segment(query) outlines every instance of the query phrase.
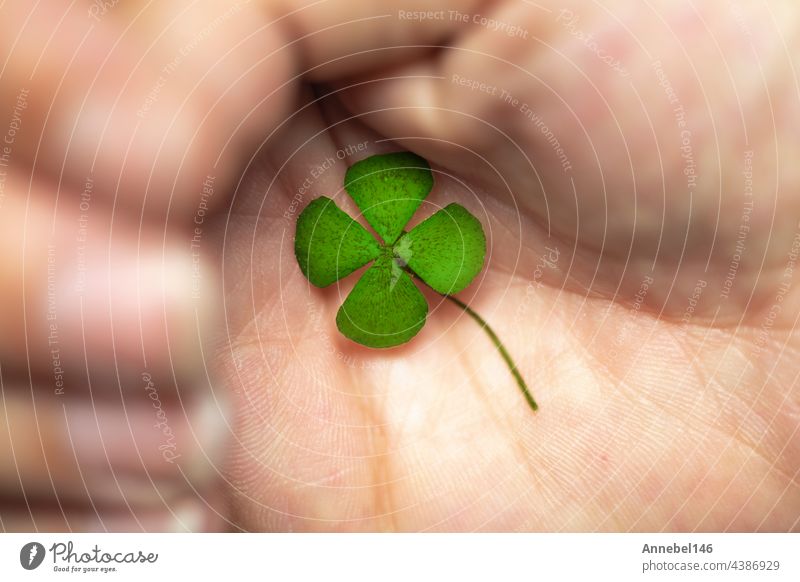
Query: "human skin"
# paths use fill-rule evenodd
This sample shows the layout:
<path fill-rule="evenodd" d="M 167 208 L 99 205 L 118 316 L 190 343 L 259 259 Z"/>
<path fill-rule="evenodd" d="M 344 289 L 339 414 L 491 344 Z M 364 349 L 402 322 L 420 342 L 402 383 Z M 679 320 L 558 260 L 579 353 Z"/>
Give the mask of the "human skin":
<path fill-rule="evenodd" d="M 86 23 L 75 13 L 59 28 L 51 12 L 27 25 L 55 33 L 34 77 L 1 213 L 4 247 L 21 260 L 3 264 L 5 318 L 20 318 L 0 342 L 6 431 L 0 431 L 4 529 L 239 529 L 247 530 L 798 530 L 800 492 L 800 396 L 797 389 L 797 280 L 779 293 L 798 220 L 797 9 L 789 1 L 742 7 L 751 35 L 743 40 L 740 19 L 726 2 L 705 3 L 700 14 L 688 3 L 541 4 L 547 11 L 510 1 L 488 5 L 425 3 L 516 23 L 530 33 L 527 40 L 456 20 L 407 21 L 396 17 L 408 3 L 385 4 L 375 13 L 393 17 L 342 24 L 368 15 L 354 3 L 329 1 L 264 27 L 294 4 L 252 4 L 231 16 L 185 57 L 152 99 L 162 66 L 223 10 L 206 5 L 138 10 L 114 6 L 90 32 L 109 51 L 76 50 Z M 345 167 L 365 155 L 409 148 L 434 164 L 436 186 L 415 219 L 459 201 L 484 223 L 490 249 L 485 270 L 461 297 L 493 324 L 527 379 L 542 409 L 532 414 L 486 335 L 462 311 L 432 294 L 425 329 L 408 346 L 381 352 L 353 345 L 335 330 L 335 311 L 354 282 L 356 275 L 324 291 L 311 287 L 295 265 L 292 198 L 315 166 L 330 157 L 337 161 L 314 181 L 302 204 L 317 195 L 333 196 L 353 217 L 358 213 L 341 190 Z M 29 308 L 46 300 L 47 227 L 59 257 L 74 257 L 78 201 L 91 171 L 93 301 L 82 322 L 70 322 L 61 306 L 64 359 L 99 381 L 73 380 L 65 395 L 75 419 L 66 434 L 60 400 L 53 398 L 46 321 Z M 0 85 L 4 111 L 10 111 L 50 35 L 21 35 L 22 49 L 2 35 L 19 82 Z M 152 432 L 152 400 L 143 389 L 141 350 L 152 370 L 183 457 L 171 465 L 159 451 L 164 433 Z M 539 128 L 514 104 L 452 82 L 453 74 L 504 90 L 531 105 L 565 148 L 572 167 L 567 176 Z M 677 120 L 652 63 L 659 60 L 685 111 L 700 175 L 689 200 Z M 742 258 L 726 299 L 722 294 L 742 220 L 745 152 L 753 151 L 754 206 Z M 192 298 L 192 255 L 187 250 L 207 175 L 216 176 L 210 202 L 216 214 L 202 223 L 200 300 Z M 629 77 L 602 63 L 575 30 L 605 31 L 597 38 L 604 50 L 620 56 Z M 74 55 L 88 73 L 57 86 Z M 688 323 L 682 323 L 693 289 L 706 282 Z M 334 94 L 316 100 L 296 74 Z M 29 9 L 17 8 L 8 30 L 21 30 Z M 335 152 L 365 141 L 368 148 L 338 160 Z M 97 447 L 97 434 L 117 445 L 115 455 Z M 127 284 L 108 284 L 133 263 Z M 436 51 L 387 45 L 448 45 Z M 242 42 L 222 66 L 208 66 Z M 763 325 L 779 296 L 780 313 Z M 123 473 L 126 487 L 108 486 Z"/>

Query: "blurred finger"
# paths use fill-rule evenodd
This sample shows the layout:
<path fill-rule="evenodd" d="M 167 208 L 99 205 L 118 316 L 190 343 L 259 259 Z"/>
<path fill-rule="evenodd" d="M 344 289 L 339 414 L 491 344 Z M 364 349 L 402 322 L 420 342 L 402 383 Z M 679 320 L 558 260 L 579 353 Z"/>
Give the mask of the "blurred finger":
<path fill-rule="evenodd" d="M 4 5 L 0 13 L 0 53 L 7 57 L 0 85 L 0 122 L 7 113 L 14 128 L 11 162 L 15 168 L 32 167 L 35 176 L 66 180 L 80 187 L 89 176 L 95 181 L 100 204 L 118 204 L 161 220 L 169 211 L 173 220 L 190 224 L 204 195 L 204 183 L 210 179 L 216 183 L 216 195 L 204 201 L 212 207 L 223 201 L 251 150 L 281 118 L 293 85 L 278 90 L 290 77 L 290 51 L 283 49 L 282 28 L 270 25 L 267 12 L 243 2 L 176 2 L 157 8 L 136 3 L 108 8 L 101 14 L 82 3 L 41 6 L 18 3 Z"/>
<path fill-rule="evenodd" d="M 176 501 L 172 506 L 159 509 L 148 508 L 144 509 L 117 508 L 99 510 L 90 506 L 84 507 L 59 507 L 37 506 L 29 508 L 0 506 L 0 531 L 9 532 L 147 532 L 205 532 L 222 531 L 227 529 L 227 522 L 215 508 L 211 507 L 202 500 L 190 498 Z"/>
<path fill-rule="evenodd" d="M 5 372 L 26 362 L 32 369 L 44 372 L 57 389 L 63 389 L 65 381 L 83 378 L 88 371 L 104 368 L 115 377 L 137 377 L 145 369 L 155 375 L 167 372 L 180 378 L 200 372 L 201 356 L 200 321 L 211 316 L 209 306 L 216 291 L 214 275 L 205 265 L 198 234 L 194 251 L 190 246 L 190 234 L 167 235 L 152 228 L 128 223 L 125 214 L 112 217 L 93 203 L 98 190 L 89 182 L 81 194 L 60 192 L 50 185 L 37 183 L 30 187 L 12 173 L 6 182 L 6 195 L 0 215 L 0 244 L 4 251 L 4 262 L 0 277 L 0 318 L 5 333 L 0 334 L 0 360 L 6 364 Z"/>
<path fill-rule="evenodd" d="M 0 497 L 72 504 L 81 503 L 99 506 L 150 506 L 166 503 L 192 492 L 206 490 L 218 474 L 220 457 L 227 427 L 225 406 L 208 392 L 205 397 L 180 400 L 163 393 L 148 377 L 143 377 L 140 391 L 127 393 L 123 398 L 56 397 L 41 390 L 26 390 L 5 381 L 2 393 L 3 411 L 0 417 Z"/>
<path fill-rule="evenodd" d="M 345 0 L 330 0 L 323 2 L 304 0 L 270 0 L 265 3 L 275 15 L 286 19 L 286 25 L 298 40 L 302 70 L 314 81 L 328 80 L 403 61 L 407 61 L 431 51 L 437 45 L 470 26 L 470 17 L 483 2 L 472 0 L 390 0 L 378 3 L 356 2 Z"/>

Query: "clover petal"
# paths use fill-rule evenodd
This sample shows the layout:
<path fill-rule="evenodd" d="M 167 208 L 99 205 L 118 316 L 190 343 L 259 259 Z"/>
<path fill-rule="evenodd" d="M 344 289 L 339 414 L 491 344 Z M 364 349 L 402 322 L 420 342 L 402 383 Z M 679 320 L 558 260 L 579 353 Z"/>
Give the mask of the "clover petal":
<path fill-rule="evenodd" d="M 324 287 L 335 282 L 376 258 L 380 253 L 380 247 L 372 235 L 363 227 L 338 207 L 332 199 L 323 196 L 312 201 L 302 212 L 298 218 L 295 242 L 295 254 L 302 272 L 314 286 Z"/>
<path fill-rule="evenodd" d="M 406 263 L 411 270 L 436 291 L 443 294 L 455 294 L 464 289 L 482 269 L 486 250 L 486 241 L 481 224 L 468 210 L 457 204 L 451 204 L 437 212 L 400 238 L 394 248 L 395 254 Z"/>
<path fill-rule="evenodd" d="M 427 301 L 407 273 L 401 269 L 389 252 L 384 252 L 364 274 L 354 287 L 338 311 L 336 319 L 338 329 L 348 338 L 363 345 L 374 348 L 388 348 L 407 342 L 415 336 L 425 324 L 428 308 Z"/>
<path fill-rule="evenodd" d="M 422 158 L 409 152 L 399 152 L 382 155 L 376 155 L 358 162 L 349 168 L 345 177 L 345 188 L 356 203 L 368 222 L 387 245 L 392 245 L 402 233 L 403 229 L 433 187 L 433 176 L 427 162 Z"/>

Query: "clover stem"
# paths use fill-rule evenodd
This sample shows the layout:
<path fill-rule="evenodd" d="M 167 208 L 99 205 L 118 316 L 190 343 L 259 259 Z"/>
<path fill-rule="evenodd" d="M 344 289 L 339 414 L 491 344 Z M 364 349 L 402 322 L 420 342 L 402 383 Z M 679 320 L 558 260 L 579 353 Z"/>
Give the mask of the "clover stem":
<path fill-rule="evenodd" d="M 533 411 L 538 410 L 538 406 L 530 392 L 515 363 L 502 342 L 494 331 L 485 320 L 467 305 L 452 295 L 443 295 L 448 299 L 461 308 L 481 326 L 490 338 L 507 365 L 511 373 L 514 377 L 527 402 Z"/>

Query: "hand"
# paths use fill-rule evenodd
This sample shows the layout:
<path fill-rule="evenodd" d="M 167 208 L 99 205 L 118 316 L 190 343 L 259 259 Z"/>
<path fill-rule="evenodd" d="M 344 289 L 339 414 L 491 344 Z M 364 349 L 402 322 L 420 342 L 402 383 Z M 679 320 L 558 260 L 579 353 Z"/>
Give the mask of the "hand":
<path fill-rule="evenodd" d="M 82 10 L 59 19 L 20 8 L 3 20 L 13 82 L 0 84 L 4 111 L 12 111 L 32 71 L 23 131 L 18 132 L 1 214 L 11 261 L 3 269 L 11 333 L 0 347 L 6 420 L 4 529 L 217 529 L 229 521 L 245 529 L 694 529 L 796 529 L 796 375 L 793 285 L 763 342 L 759 330 L 765 314 L 757 302 L 727 301 L 724 329 L 710 315 L 732 252 L 709 263 L 719 267 L 688 326 L 676 326 L 699 276 L 673 253 L 685 213 L 667 211 L 661 224 L 628 215 L 633 189 L 624 187 L 627 164 L 611 151 L 644 135 L 633 118 L 620 137 L 605 131 L 596 98 L 581 101 L 599 124 L 588 139 L 569 148 L 580 205 L 546 155 L 553 147 L 530 135 L 520 117 L 494 106 L 479 116 L 502 128 L 503 118 L 543 176 L 544 188 L 531 193 L 528 160 L 508 159 L 506 141 L 484 142 L 486 131 L 400 110 L 389 116 L 366 114 L 374 103 L 418 105 L 426 94 L 452 106 L 436 88 L 407 78 L 394 96 L 384 81 L 345 91 L 341 98 L 363 121 L 333 125 L 345 115 L 334 98 L 325 99 L 325 121 L 315 104 L 297 115 L 297 77 L 348 86 L 340 80 L 361 73 L 363 81 L 441 66 L 451 51 L 379 50 L 388 45 L 437 45 L 452 37 L 455 47 L 489 49 L 548 77 L 554 86 L 552 131 L 567 144 L 575 120 L 558 107 L 559 97 L 578 99 L 582 93 L 554 81 L 574 81 L 548 52 L 449 18 L 452 9 L 530 25 L 531 36 L 553 35 L 555 46 L 574 46 L 572 30 L 555 20 L 517 13 L 513 2 L 490 9 L 452 2 L 401 9 L 446 11 L 447 20 L 398 19 L 400 6 L 329 2 L 295 11 L 301 4 L 250 2 L 247 6 L 175 3 L 139 11 L 114 4 L 88 25 Z M 431 296 L 431 319 L 412 345 L 385 353 L 359 349 L 338 336 L 332 318 L 354 277 L 327 291 L 312 290 L 298 272 L 291 249 L 293 197 L 316 163 L 336 159 L 303 198 L 339 192 L 345 165 L 395 145 L 375 143 L 383 136 L 452 139 L 497 163 L 514 196 L 476 169 L 475 158 L 418 139 L 399 142 L 436 162 L 437 185 L 429 201 L 460 200 L 480 217 L 491 239 L 486 275 L 464 294 L 501 334 L 543 407 L 534 417 L 483 334 L 463 313 Z M 775 246 L 763 268 L 741 265 L 731 297 L 771 297 L 792 237 L 785 234 L 796 214 L 790 197 L 779 197 L 775 226 L 760 220 L 751 253 Z M 58 279 L 68 278 L 56 302 L 65 394 L 55 394 L 56 370 L 48 337 L 47 305 L 51 223 Z M 651 234 L 663 228 L 673 262 L 659 263 L 640 309 L 631 309 L 654 253 Z M 754 147 L 762 183 L 791 187 L 797 176 L 769 165 L 769 155 L 791 148 L 779 139 L 777 148 Z M 84 289 L 68 279 L 83 273 L 78 236 L 87 176 L 93 178 Z M 233 448 L 222 457 L 214 451 L 226 429 L 224 396 L 233 393 Z M 611 220 L 597 220 L 597 175 L 620 187 L 605 197 Z M 165 459 L 165 437 L 151 382 L 183 458 Z M 463 88 L 449 97 L 460 110 L 496 101 L 466 98 Z M 570 220 L 577 207 L 595 219 L 594 228 L 578 231 Z M 552 193 L 552 237 L 546 237 L 542 192 Z M 198 336 L 213 329 L 220 310 L 225 324 L 202 352 Z M 597 224 L 608 224 L 609 244 L 600 261 Z M 540 94 L 521 77 L 507 86 L 524 96 Z M 609 79 L 587 54 L 578 69 Z M 626 260 L 632 224 L 645 237 Z M 216 294 L 215 266 L 223 267 L 224 305 Z M 779 54 L 769 96 L 782 92 Z M 685 181 L 680 166 L 664 173 L 667 185 Z M 703 148 L 712 158 L 737 167 L 737 158 Z M 610 155 L 591 168 L 590 145 Z M 664 303 L 674 273 L 678 303 Z M 215 480 L 224 459 L 226 479 L 221 497 Z M 631 105 L 624 99 L 609 108 L 620 117 Z M 461 67 L 478 79 L 480 58 Z M 666 145 L 648 160 L 675 158 Z M 677 52 L 667 35 L 662 62 Z M 368 149 L 335 157 L 366 139 Z M 651 25 L 642 20 L 640 38 L 650 38 Z M 797 103 L 788 99 L 782 109 L 796 115 Z M 765 109 L 742 106 L 748 119 Z M 577 8 L 583 26 L 595 17 Z M 737 67 L 742 78 L 753 79 L 751 68 Z M 685 75 L 690 58 L 669 76 Z M 699 242 L 711 231 L 699 220 Z M 245 164 L 247 174 L 228 203 Z M 247 164 L 263 141 L 265 153 Z"/>
<path fill-rule="evenodd" d="M 523 26 L 540 42 L 505 36 L 479 25 L 457 27 L 452 45 L 426 58 L 335 84 L 336 93 L 309 104 L 293 121 L 292 135 L 270 142 L 267 156 L 249 171 L 232 212 L 220 226 L 227 324 L 216 366 L 236 396 L 237 433 L 229 469 L 235 523 L 247 530 L 796 530 L 798 526 L 798 431 L 796 270 L 784 294 L 780 290 L 799 220 L 791 136 L 783 127 L 799 120 L 790 64 L 798 52 L 775 46 L 775 27 L 792 22 L 790 3 L 775 4 L 776 20 L 744 16 L 766 75 L 755 75 L 736 15 L 714 3 L 696 15 L 688 5 L 659 4 L 660 16 L 634 3 L 618 2 L 608 14 L 572 5 L 574 19 L 509 2 L 486 15 Z M 454 305 L 428 294 L 431 310 L 423 331 L 405 347 L 383 352 L 361 348 L 337 334 L 334 315 L 357 276 L 324 290 L 314 289 L 300 273 L 291 248 L 296 213 L 316 195 L 332 196 L 354 216 L 358 214 L 341 187 L 346 166 L 367 155 L 398 149 L 387 137 L 435 162 L 437 185 L 418 215 L 428 216 L 435 206 L 458 200 L 480 218 L 490 239 L 486 273 L 465 293 L 466 301 L 496 327 L 542 406 L 533 415 L 484 333 Z M 747 151 L 752 152 L 752 207 L 747 244 L 730 289 L 727 282 L 745 206 Z M 696 178 L 690 179 L 679 123 L 658 71 L 666 75 L 686 114 Z M 596 31 L 598 45 L 624 59 L 626 77 L 605 63 L 572 32 Z M 551 129 L 571 164 L 566 173 L 547 134 L 522 108 L 523 103 Z M 453 80 L 456 76 L 486 84 L 489 91 L 471 90 Z M 368 148 L 340 160 L 335 154 L 362 143 Z M 513 106 L 498 96 L 504 90 L 520 102 Z M 796 49 L 798 38 L 786 35 L 785 42 Z"/>

